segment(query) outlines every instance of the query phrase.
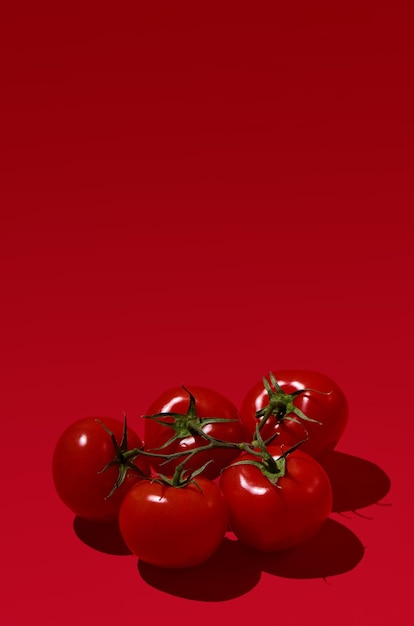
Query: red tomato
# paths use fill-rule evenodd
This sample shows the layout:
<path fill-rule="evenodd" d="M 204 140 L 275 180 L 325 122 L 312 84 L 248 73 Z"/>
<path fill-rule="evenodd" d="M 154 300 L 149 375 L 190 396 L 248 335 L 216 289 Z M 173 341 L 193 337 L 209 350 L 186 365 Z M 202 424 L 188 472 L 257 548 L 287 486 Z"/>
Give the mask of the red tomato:
<path fill-rule="evenodd" d="M 134 486 L 125 497 L 120 509 L 119 518 L 119 528 L 126 545 L 133 553 L 144 561 L 156 566 L 168 568 L 182 568 L 197 565 L 207 560 L 219 547 L 228 528 L 228 512 L 224 498 L 217 484 L 203 477 L 197 477 L 197 484 L 192 482 L 180 487 L 169 486 L 152 481 L 141 481 Z"/>
<path fill-rule="evenodd" d="M 280 394 L 274 384 L 271 384 L 273 408 L 272 413 L 260 433 L 265 441 L 277 432 L 278 436 L 274 442 L 279 446 L 283 444 L 288 448 L 304 438 L 307 432 L 310 439 L 300 448 L 318 459 L 334 448 L 345 430 L 348 418 L 348 404 L 344 393 L 332 379 L 322 373 L 304 370 L 280 370 L 274 372 L 274 376 L 282 391 Z M 269 395 L 262 381 L 255 384 L 246 395 L 241 405 L 241 419 L 248 431 L 250 436 L 254 437 L 255 428 L 263 412 L 269 405 Z M 313 421 L 306 421 L 292 411 L 293 407 L 304 414 Z M 303 393 L 297 393 L 305 388 L 310 390 Z"/>
<path fill-rule="evenodd" d="M 144 436 L 147 450 L 165 454 L 169 454 L 193 450 L 210 444 L 202 435 L 196 433 L 195 429 L 200 429 L 209 436 L 227 442 L 239 443 L 244 441 L 247 435 L 240 421 L 239 411 L 231 401 L 216 391 L 201 387 L 192 387 L 187 390 L 179 386 L 166 391 L 152 403 L 147 412 L 148 416 L 155 415 L 162 423 L 149 418 L 145 419 Z M 235 459 L 241 452 L 236 448 L 218 448 L 197 453 L 186 466 L 186 470 L 194 471 L 210 460 L 212 461 L 203 472 L 203 476 L 213 479 L 219 476 L 221 470 Z M 172 474 L 177 464 L 183 461 L 184 455 L 164 464 L 165 458 L 150 458 L 149 461 L 156 472 Z M 219 421 L 221 419 L 229 421 Z"/>
<path fill-rule="evenodd" d="M 116 483 L 120 473 L 120 465 L 116 464 L 100 474 L 100 471 L 118 455 L 110 434 L 102 426 L 101 422 L 113 433 L 119 448 L 124 447 L 123 436 L 124 424 L 116 419 L 107 417 L 97 418 L 88 416 L 72 424 L 62 433 L 55 446 L 52 463 L 52 471 L 55 488 L 60 498 L 72 512 L 81 517 L 93 520 L 106 521 L 116 520 L 122 500 L 129 488 L 140 479 L 139 473 L 128 468 L 122 483 L 108 499 L 107 497 Z M 128 427 L 126 442 L 129 448 L 141 448 L 143 444 L 139 436 Z M 133 464 L 148 475 L 150 470 L 147 460 L 139 456 Z"/>
<path fill-rule="evenodd" d="M 272 552 L 292 548 L 306 541 L 317 533 L 331 512 L 332 506 L 332 491 L 330 482 L 324 470 L 314 458 L 298 449 L 286 457 L 286 473 L 273 484 L 260 468 L 252 464 L 235 465 L 224 470 L 220 480 L 220 485 L 228 505 L 230 517 L 230 527 L 239 540 L 244 544 L 255 549 Z M 267 449 L 273 459 L 279 459 L 282 451 L 276 446 L 271 446 Z M 255 456 L 243 454 L 239 460 L 254 460 Z"/>

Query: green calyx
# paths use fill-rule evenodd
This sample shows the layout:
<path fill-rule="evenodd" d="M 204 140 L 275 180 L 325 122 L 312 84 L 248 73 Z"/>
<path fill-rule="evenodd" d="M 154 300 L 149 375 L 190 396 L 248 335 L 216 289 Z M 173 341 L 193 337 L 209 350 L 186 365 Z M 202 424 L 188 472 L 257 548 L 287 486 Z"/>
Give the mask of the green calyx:
<path fill-rule="evenodd" d="M 286 470 L 286 455 L 282 455 L 278 459 L 274 459 L 270 454 L 269 457 L 262 456 L 261 460 L 247 459 L 236 462 L 228 467 L 233 467 L 239 465 L 252 465 L 258 468 L 267 479 L 275 486 L 279 486 L 277 484 L 279 479 L 285 476 Z"/>
<path fill-rule="evenodd" d="M 304 393 L 313 392 L 328 396 L 331 392 L 327 394 L 318 390 L 306 388 L 298 390 L 290 394 L 285 393 L 280 386 L 273 373 L 271 371 L 269 374 L 270 383 L 264 376 L 262 381 L 268 395 L 269 401 L 267 406 L 256 412 L 256 416 L 260 420 L 260 428 L 262 428 L 270 416 L 274 416 L 279 423 L 285 420 L 294 421 L 301 424 L 300 420 L 322 424 L 319 421 L 308 417 L 301 409 L 294 404 L 296 398 Z"/>
<path fill-rule="evenodd" d="M 285 476 L 287 469 L 287 456 L 308 440 L 308 435 L 302 440 L 298 442 L 283 452 L 278 458 L 274 458 L 267 449 L 267 442 L 263 441 L 260 432 L 260 425 L 256 424 L 255 439 L 254 443 L 259 449 L 249 447 L 245 450 L 255 458 L 243 459 L 228 466 L 229 468 L 240 465 L 252 465 L 258 468 L 267 479 L 275 486 L 280 487 L 278 484 L 279 479 Z"/>
<path fill-rule="evenodd" d="M 197 454 L 198 450 L 196 449 L 187 455 L 181 463 L 176 466 L 173 476 L 169 477 L 163 474 L 159 473 L 156 477 L 151 480 L 160 484 L 175 488 L 183 488 L 193 483 L 201 492 L 201 488 L 196 480 L 196 477 L 202 474 L 208 465 L 213 462 L 213 460 L 209 460 L 200 467 L 190 472 L 185 466 L 190 459 Z"/>
<path fill-rule="evenodd" d="M 185 414 L 173 412 L 164 412 L 151 415 L 142 416 L 147 419 L 151 419 L 173 430 L 173 434 L 170 439 L 161 446 L 153 450 L 162 450 L 166 448 L 176 441 L 192 436 L 200 436 L 206 439 L 208 438 L 202 430 L 206 425 L 216 423 L 227 423 L 237 421 L 233 419 L 213 417 L 202 418 L 198 417 L 196 409 L 196 400 L 192 393 L 182 384 L 182 387 L 189 397 L 189 407 Z M 171 421 L 166 421 L 166 418 L 171 419 Z"/>
<path fill-rule="evenodd" d="M 122 438 L 120 443 L 118 443 L 115 436 L 109 428 L 101 421 L 97 420 L 110 437 L 114 448 L 115 456 L 98 474 L 102 474 L 110 468 L 115 466 L 118 467 L 118 476 L 112 488 L 104 499 L 109 499 L 125 480 L 128 470 L 130 470 L 143 479 L 173 487 L 178 488 L 193 484 L 201 491 L 196 479 L 213 460 L 209 460 L 205 464 L 191 472 L 186 467 L 186 463 L 200 451 L 199 447 L 193 451 L 169 455 L 167 454 L 156 454 L 146 451 L 142 448 L 135 448 L 128 451 L 127 422 L 125 412 L 124 414 L 124 424 Z M 133 461 L 140 455 L 151 457 L 158 456 L 165 459 L 176 458 L 183 456 L 184 460 L 176 466 L 174 473 L 172 477 L 168 477 L 160 473 L 156 477 L 148 476 L 137 467 Z M 210 449 L 216 446 L 213 442 L 200 449 Z M 217 445 L 220 446 L 221 442 L 217 440 Z"/>
<path fill-rule="evenodd" d="M 147 476 L 133 463 L 134 459 L 138 456 L 140 451 L 138 450 L 129 451 L 128 447 L 127 424 L 126 415 L 124 412 L 123 431 L 121 442 L 118 444 L 115 436 L 109 428 L 101 421 L 97 420 L 110 437 L 114 448 L 115 457 L 99 472 L 100 475 L 112 467 L 118 467 L 118 476 L 112 488 L 105 499 L 109 499 L 125 480 L 128 470 L 133 472 L 143 478 Z"/>

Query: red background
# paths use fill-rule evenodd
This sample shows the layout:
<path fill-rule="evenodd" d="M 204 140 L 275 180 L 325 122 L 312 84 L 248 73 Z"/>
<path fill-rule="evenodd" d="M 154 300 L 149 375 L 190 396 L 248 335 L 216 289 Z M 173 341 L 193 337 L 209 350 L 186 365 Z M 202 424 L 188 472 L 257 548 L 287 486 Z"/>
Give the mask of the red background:
<path fill-rule="evenodd" d="M 412 532 L 411 436 L 412 328 L 413 88 L 412 16 L 399 0 L 228 3 L 162 2 L 143 3 L 85 0 L 71 3 L 9 3 L 1 18 L 1 331 L 2 585 L 1 616 L 7 626 L 34 623 L 48 625 L 164 622 L 196 617 L 199 625 L 232 618 L 246 624 L 264 617 L 294 624 L 404 623 L 411 606 Z M 337 509 L 323 538 L 290 557 L 249 562 L 231 545 L 196 577 L 183 574 L 172 581 L 139 567 L 134 557 L 108 554 L 87 544 L 85 530 L 73 528 L 73 517 L 58 500 L 51 481 L 50 462 L 54 443 L 65 426 L 84 415 L 128 415 L 131 425 L 141 432 L 140 416 L 162 390 L 182 383 L 212 386 L 239 404 L 246 390 L 271 369 L 287 367 L 317 369 L 333 377 L 347 394 L 351 408 L 349 426 L 338 447 L 343 463 L 337 475 Z"/>

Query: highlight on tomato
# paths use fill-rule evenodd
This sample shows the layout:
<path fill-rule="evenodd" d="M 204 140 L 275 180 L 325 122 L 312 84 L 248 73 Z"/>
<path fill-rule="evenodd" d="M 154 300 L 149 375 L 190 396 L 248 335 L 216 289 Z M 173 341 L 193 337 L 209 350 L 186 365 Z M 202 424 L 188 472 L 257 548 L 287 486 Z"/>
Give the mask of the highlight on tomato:
<path fill-rule="evenodd" d="M 287 369 L 270 372 L 269 379 L 263 377 L 261 381 L 256 382 L 246 394 L 242 402 L 240 412 L 242 421 L 248 432 L 253 438 L 257 424 L 264 418 L 261 428 L 261 433 L 264 440 L 274 439 L 277 444 L 290 447 L 307 436 L 307 440 L 300 449 L 320 460 L 335 448 L 346 427 L 348 419 L 348 403 L 345 394 L 335 381 L 323 373 L 306 370 Z"/>
<path fill-rule="evenodd" d="M 172 474 L 177 466 L 182 461 L 183 455 L 197 449 L 203 449 L 193 456 L 186 469 L 191 473 L 204 465 L 203 476 L 213 480 L 219 476 L 222 469 L 228 465 L 239 455 L 240 451 L 237 446 L 225 445 L 227 443 L 240 443 L 246 441 L 247 433 L 241 421 L 238 409 L 228 398 L 214 390 L 198 386 L 187 388 L 183 386 L 167 390 L 152 402 L 145 416 L 144 435 L 146 450 L 159 454 L 159 456 L 149 457 L 149 461 L 154 471 Z M 167 459 L 161 455 L 176 455 L 176 457 Z M 220 447 L 220 441 L 225 443 Z M 214 440 L 215 446 L 211 445 Z"/>
<path fill-rule="evenodd" d="M 242 544 L 252 548 L 267 552 L 274 552 L 293 548 L 305 542 L 317 534 L 332 511 L 332 490 L 329 478 L 319 463 L 312 457 L 296 447 L 286 452 L 278 446 L 270 446 L 254 453 L 243 453 L 238 461 L 224 470 L 221 476 L 219 485 L 224 495 L 229 511 L 231 529 Z"/>
<path fill-rule="evenodd" d="M 130 488 L 144 476 L 148 476 L 151 470 L 145 457 L 127 454 L 129 449 L 142 449 L 143 442 L 137 433 L 123 422 L 110 417 L 85 417 L 68 426 L 60 436 L 55 446 L 52 461 L 52 472 L 54 485 L 58 495 L 63 502 L 74 514 L 87 519 L 108 522 L 117 520 L 120 506 L 124 496 Z"/>

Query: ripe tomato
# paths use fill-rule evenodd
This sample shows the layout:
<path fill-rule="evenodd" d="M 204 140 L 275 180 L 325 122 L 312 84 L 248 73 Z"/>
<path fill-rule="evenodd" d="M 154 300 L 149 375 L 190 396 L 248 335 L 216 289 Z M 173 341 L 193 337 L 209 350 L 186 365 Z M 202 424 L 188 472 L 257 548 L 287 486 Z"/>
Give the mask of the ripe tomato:
<path fill-rule="evenodd" d="M 288 549 L 303 543 L 317 533 L 331 512 L 332 506 L 332 491 L 330 482 L 324 470 L 313 457 L 297 449 L 285 458 L 285 474 L 279 478 L 274 485 L 258 466 L 250 464 L 236 464 L 224 470 L 219 483 L 225 497 L 229 509 L 231 530 L 243 544 L 256 549 L 269 552 Z M 277 446 L 269 446 L 268 451 L 274 460 L 282 458 L 281 451 Z M 249 461 L 257 458 L 248 453 L 241 455 L 240 460 Z"/>
<path fill-rule="evenodd" d="M 156 417 L 157 421 L 149 418 L 145 420 L 144 433 L 146 449 L 163 454 L 170 454 L 193 450 L 208 445 L 209 441 L 195 431 L 200 429 L 208 436 L 227 442 L 239 443 L 245 441 L 247 434 L 240 420 L 239 411 L 231 401 L 216 391 L 195 386 L 188 389 L 181 387 L 169 389 L 162 394 L 149 407 L 147 415 Z M 203 476 L 213 479 L 219 476 L 221 469 L 231 463 L 241 452 L 236 448 L 219 448 L 196 453 L 185 469 L 193 472 L 210 460 L 214 461 L 203 470 Z M 165 459 L 156 457 L 148 459 L 155 472 L 172 474 L 177 464 L 183 461 L 184 456 L 164 463 Z"/>
<path fill-rule="evenodd" d="M 348 418 L 348 404 L 344 393 L 332 379 L 322 373 L 304 370 L 278 370 L 273 375 L 282 391 L 279 393 L 274 383 L 269 385 L 273 394 L 273 409 L 261 432 L 263 439 L 266 440 L 276 433 L 279 433 L 275 443 L 289 447 L 302 440 L 307 430 L 310 439 L 300 448 L 318 459 L 333 450 L 345 430 Z M 269 394 L 262 382 L 257 382 L 246 395 L 241 406 L 241 419 L 248 431 L 250 436 L 254 437 L 255 428 L 263 413 L 269 405 Z M 313 421 L 306 421 L 292 411 L 293 407 L 304 414 Z M 301 393 L 305 388 L 310 390 Z"/>
<path fill-rule="evenodd" d="M 201 476 L 196 481 L 179 487 L 170 486 L 153 481 L 140 481 L 126 495 L 121 506 L 119 516 L 119 528 L 125 543 L 131 552 L 149 564 L 167 568 L 182 568 L 197 565 L 205 561 L 217 550 L 223 539 L 228 527 L 228 512 L 224 498 L 217 484 Z"/>
<path fill-rule="evenodd" d="M 118 455 L 122 448 L 141 448 L 143 444 L 139 436 L 131 429 L 127 428 L 127 441 L 123 441 L 124 425 L 121 421 L 108 417 L 97 418 L 93 417 L 86 417 L 75 422 L 64 431 L 56 443 L 52 461 L 52 471 L 55 488 L 60 498 L 72 512 L 81 517 L 93 520 L 106 521 L 116 520 L 121 502 L 128 489 L 140 479 L 140 474 L 124 466 L 125 476 L 122 483 L 109 498 L 107 498 L 117 481 L 122 471 L 122 464 L 116 463 L 105 471 L 100 473 Z M 150 470 L 147 460 L 139 456 L 133 464 L 148 475 Z M 111 436 L 102 424 L 113 433 L 119 448 L 117 453 Z"/>

